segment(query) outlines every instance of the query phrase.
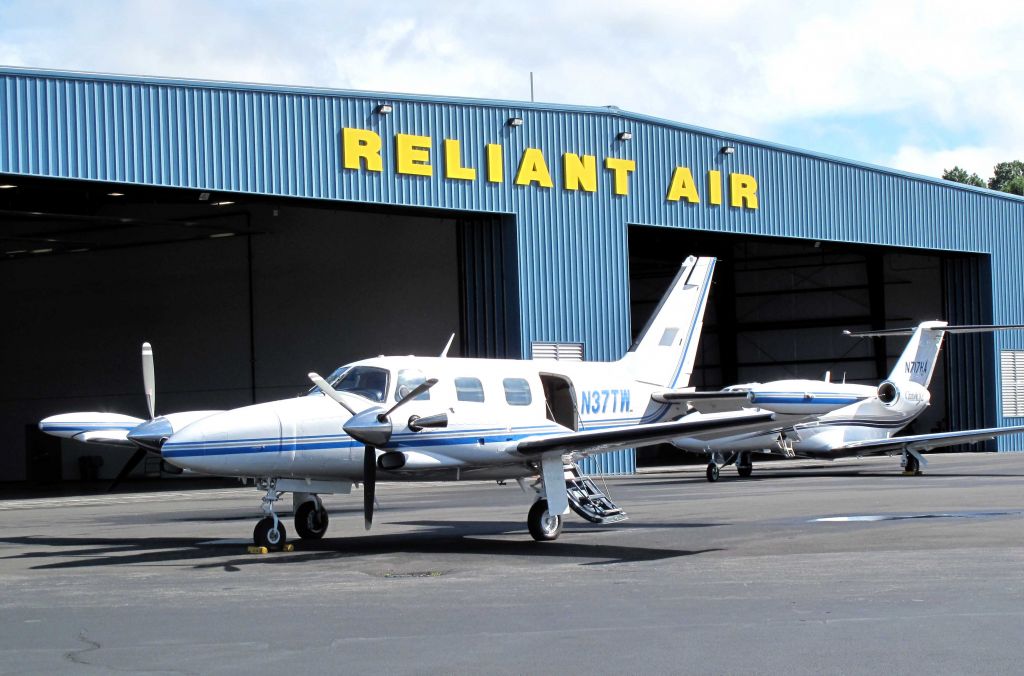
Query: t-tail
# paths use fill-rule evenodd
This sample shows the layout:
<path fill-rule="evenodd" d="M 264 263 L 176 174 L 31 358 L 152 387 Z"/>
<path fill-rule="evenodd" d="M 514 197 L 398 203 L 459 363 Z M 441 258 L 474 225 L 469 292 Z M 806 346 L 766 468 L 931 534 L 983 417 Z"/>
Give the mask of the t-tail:
<path fill-rule="evenodd" d="M 888 380 L 898 385 L 909 382 L 913 382 L 927 388 L 932 378 L 945 333 L 946 322 L 938 321 L 928 321 L 920 324 L 915 328 L 908 343 L 889 376 Z"/>
<path fill-rule="evenodd" d="M 890 329 L 876 331 L 854 332 L 843 332 L 853 337 L 884 337 L 910 335 L 910 339 L 887 380 L 897 385 L 912 382 L 927 388 L 932 378 L 945 333 L 986 333 L 1004 330 L 1020 330 L 1024 325 L 949 325 L 943 321 L 926 321 L 913 328 Z"/>
<path fill-rule="evenodd" d="M 692 372 L 716 259 L 711 257 L 699 257 L 690 256 L 683 263 L 678 274 L 637 340 L 621 361 L 637 381 L 673 389 L 687 387 Z"/>

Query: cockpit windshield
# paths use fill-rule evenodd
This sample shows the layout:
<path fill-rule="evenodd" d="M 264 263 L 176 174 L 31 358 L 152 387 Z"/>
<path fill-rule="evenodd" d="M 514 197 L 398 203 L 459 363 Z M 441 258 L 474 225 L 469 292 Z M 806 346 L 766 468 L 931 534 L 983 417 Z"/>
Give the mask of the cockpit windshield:
<path fill-rule="evenodd" d="M 327 381 L 335 390 L 357 395 L 379 403 L 384 402 L 388 390 L 389 378 L 389 371 L 383 368 L 368 366 L 354 366 L 352 367 L 342 367 L 334 372 Z"/>

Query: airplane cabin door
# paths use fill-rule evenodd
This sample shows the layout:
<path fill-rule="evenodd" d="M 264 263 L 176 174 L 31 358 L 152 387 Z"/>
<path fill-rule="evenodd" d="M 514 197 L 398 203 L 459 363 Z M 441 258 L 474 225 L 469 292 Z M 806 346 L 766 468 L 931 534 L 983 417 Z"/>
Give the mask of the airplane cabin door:
<path fill-rule="evenodd" d="M 579 430 L 579 418 L 575 391 L 571 381 L 566 377 L 561 375 L 541 373 L 540 377 L 544 391 L 546 414 L 547 419 L 575 431 Z"/>

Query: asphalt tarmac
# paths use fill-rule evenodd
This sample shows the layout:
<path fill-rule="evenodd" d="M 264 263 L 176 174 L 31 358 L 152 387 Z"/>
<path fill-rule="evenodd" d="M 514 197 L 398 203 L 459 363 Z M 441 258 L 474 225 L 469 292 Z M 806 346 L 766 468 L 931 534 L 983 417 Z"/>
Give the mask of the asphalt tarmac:
<path fill-rule="evenodd" d="M 246 554 L 261 495 L 251 487 L 0 500 L 0 674 L 143 672 L 151 674 L 288 673 L 708 673 L 735 674 L 1020 673 L 1024 668 L 1024 454 L 933 455 L 923 477 L 903 477 L 896 458 L 756 465 L 752 479 L 738 479 L 730 467 L 716 485 L 706 482 L 701 467 L 608 480 L 608 492 L 630 515 L 629 522 L 597 527 L 569 514 L 561 539 L 550 544 L 531 541 L 524 523 L 530 500 L 515 484 L 378 485 L 379 509 L 372 532 L 363 531 L 360 492 L 324 498 L 333 518 L 325 540 L 297 543 L 294 553 Z"/>

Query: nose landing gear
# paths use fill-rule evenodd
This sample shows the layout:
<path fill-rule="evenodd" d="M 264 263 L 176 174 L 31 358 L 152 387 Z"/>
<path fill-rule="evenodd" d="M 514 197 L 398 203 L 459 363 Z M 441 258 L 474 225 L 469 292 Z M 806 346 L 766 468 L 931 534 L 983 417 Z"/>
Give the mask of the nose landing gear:
<path fill-rule="evenodd" d="M 264 547 L 270 550 L 281 550 L 287 542 L 287 531 L 273 510 L 273 503 L 277 501 L 284 492 L 277 490 L 277 479 L 263 479 L 258 482 L 259 487 L 266 490 L 266 494 L 261 500 L 261 510 L 266 516 L 258 521 L 253 531 L 253 539 L 255 547 Z"/>

